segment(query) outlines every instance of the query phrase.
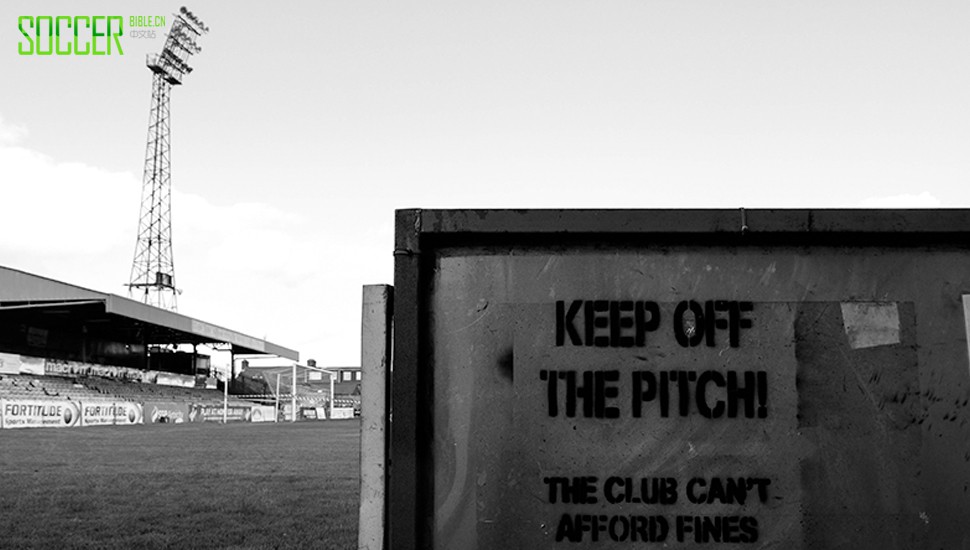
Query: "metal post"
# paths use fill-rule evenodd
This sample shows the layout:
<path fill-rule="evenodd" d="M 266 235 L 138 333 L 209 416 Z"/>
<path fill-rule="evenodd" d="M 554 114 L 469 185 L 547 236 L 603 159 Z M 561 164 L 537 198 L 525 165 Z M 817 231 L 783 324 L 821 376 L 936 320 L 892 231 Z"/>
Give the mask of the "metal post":
<path fill-rule="evenodd" d="M 276 411 L 274 421 L 278 423 L 279 419 L 279 406 L 280 402 L 279 398 L 280 394 L 280 373 L 277 373 L 276 389 L 275 396 L 275 407 Z"/>
<path fill-rule="evenodd" d="M 296 404 L 296 388 L 297 366 L 294 362 L 292 370 L 292 382 L 291 386 L 292 390 L 291 401 L 292 405 L 291 422 L 296 422 L 297 413 Z"/>
<path fill-rule="evenodd" d="M 424 407 L 431 401 L 427 379 L 428 369 L 420 369 L 422 345 L 419 335 L 424 330 L 421 292 L 425 290 L 421 250 L 421 226 L 422 216 L 420 210 L 398 210 L 396 214 L 395 244 L 394 327 L 392 355 L 393 373 L 388 377 L 394 381 L 389 386 L 391 418 L 387 422 L 389 440 L 387 448 L 393 450 L 393 457 L 387 456 L 387 510 L 384 547 L 399 550 L 414 550 L 430 545 L 433 539 L 431 502 L 422 491 L 431 485 L 433 477 L 429 470 L 432 427 L 431 406 Z"/>
<path fill-rule="evenodd" d="M 225 425 L 228 421 L 228 388 L 234 369 L 234 354 L 230 346 L 230 361 L 229 366 L 224 383 L 224 396 L 223 419 Z"/>
<path fill-rule="evenodd" d="M 224 380 L 224 391 L 223 424 L 227 423 L 228 409 L 228 387 L 230 374 L 227 370 L 226 376 Z"/>
<path fill-rule="evenodd" d="M 334 401 L 335 393 L 335 374 L 331 374 L 328 376 L 330 384 L 330 390 L 328 410 L 328 419 L 332 420 L 333 418 Z"/>

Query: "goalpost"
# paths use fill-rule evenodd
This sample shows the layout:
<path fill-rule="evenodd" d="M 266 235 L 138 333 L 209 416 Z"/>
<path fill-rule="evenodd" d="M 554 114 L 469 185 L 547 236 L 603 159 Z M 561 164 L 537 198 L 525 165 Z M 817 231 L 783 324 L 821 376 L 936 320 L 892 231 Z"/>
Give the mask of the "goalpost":
<path fill-rule="evenodd" d="M 308 370 L 312 370 L 327 374 L 329 378 L 328 418 L 332 418 L 334 405 L 335 395 L 334 391 L 335 385 L 335 380 L 337 373 L 329 370 L 307 365 L 299 366 Z M 292 369 L 292 382 L 291 400 L 292 398 L 291 407 L 292 409 L 291 422 L 295 422 L 297 417 L 296 398 L 296 389 L 297 369 L 298 365 L 294 363 Z M 277 411 L 279 407 L 279 374 L 277 374 Z"/>
<path fill-rule="evenodd" d="M 287 416 L 290 422 L 297 422 L 301 408 L 297 401 L 323 404 L 327 407 L 325 411 L 318 406 L 313 406 L 321 417 L 333 418 L 336 397 L 335 386 L 339 372 L 315 366 L 293 363 L 289 365 L 279 365 L 269 366 L 249 365 L 249 369 L 256 369 L 259 373 L 255 378 L 262 380 L 267 386 L 265 394 L 246 394 L 236 396 L 241 398 L 266 401 L 271 401 L 277 413 L 273 421 L 280 422 L 279 411 L 289 409 L 289 414 L 284 414 L 284 422 Z M 329 380 L 329 391 L 321 389 L 316 394 L 306 388 L 299 388 L 302 383 L 311 384 L 311 379 L 305 375 L 307 370 L 327 375 Z M 305 370 L 302 377 L 299 373 L 300 369 Z M 327 391 L 326 397 L 322 394 Z"/>

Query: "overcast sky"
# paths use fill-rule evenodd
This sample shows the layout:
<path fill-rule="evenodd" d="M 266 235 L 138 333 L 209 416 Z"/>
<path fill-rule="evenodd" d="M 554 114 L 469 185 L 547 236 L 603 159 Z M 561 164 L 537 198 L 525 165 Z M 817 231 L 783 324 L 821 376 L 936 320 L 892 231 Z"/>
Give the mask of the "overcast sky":
<path fill-rule="evenodd" d="M 392 282 L 393 214 L 397 208 L 700 207 L 969 207 L 970 195 L 970 2 L 962 1 L 510 1 L 444 2 L 343 0 L 312 2 L 196 2 L 188 6 L 211 27 L 192 73 L 172 94 L 172 123 L 174 255 L 181 313 L 284 345 L 329 366 L 359 364 L 361 285 Z M 18 15 L 123 15 L 161 15 L 178 11 L 178 2 L 3 0 L 0 11 L 0 264 L 126 296 L 137 227 L 151 85 L 144 55 L 160 51 L 164 39 L 123 38 L 124 56 L 19 56 Z"/>

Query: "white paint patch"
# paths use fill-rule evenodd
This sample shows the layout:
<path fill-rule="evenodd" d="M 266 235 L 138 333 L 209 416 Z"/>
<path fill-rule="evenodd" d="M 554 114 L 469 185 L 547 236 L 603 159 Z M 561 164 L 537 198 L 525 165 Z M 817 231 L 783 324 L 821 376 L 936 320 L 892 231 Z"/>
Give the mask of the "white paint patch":
<path fill-rule="evenodd" d="M 776 262 L 772 262 L 764 271 L 759 281 L 762 286 L 767 286 L 772 276 L 776 271 Z"/>
<path fill-rule="evenodd" d="M 856 349 L 896 344 L 900 342 L 899 318 L 897 303 L 857 302 L 842 302 L 841 307 L 844 326 L 851 348 Z"/>

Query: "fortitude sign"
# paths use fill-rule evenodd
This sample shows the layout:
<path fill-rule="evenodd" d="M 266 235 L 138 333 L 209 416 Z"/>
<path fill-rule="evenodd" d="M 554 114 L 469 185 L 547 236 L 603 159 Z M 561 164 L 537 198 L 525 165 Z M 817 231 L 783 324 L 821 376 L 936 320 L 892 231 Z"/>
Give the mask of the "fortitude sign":
<path fill-rule="evenodd" d="M 66 400 L 38 399 L 0 399 L 0 425 L 5 428 L 56 427 L 73 427 L 79 425 L 81 416 L 78 403 Z"/>
<path fill-rule="evenodd" d="M 143 424 L 143 405 L 138 403 L 123 401 L 86 401 L 81 403 L 81 426 L 121 425 Z"/>
<path fill-rule="evenodd" d="M 970 211 L 409 211 L 399 211 L 396 252 L 394 359 L 388 495 L 389 544 L 394 548 L 871 548 L 959 547 L 970 539 L 961 511 L 970 508 L 970 367 L 964 294 L 970 294 Z"/>

